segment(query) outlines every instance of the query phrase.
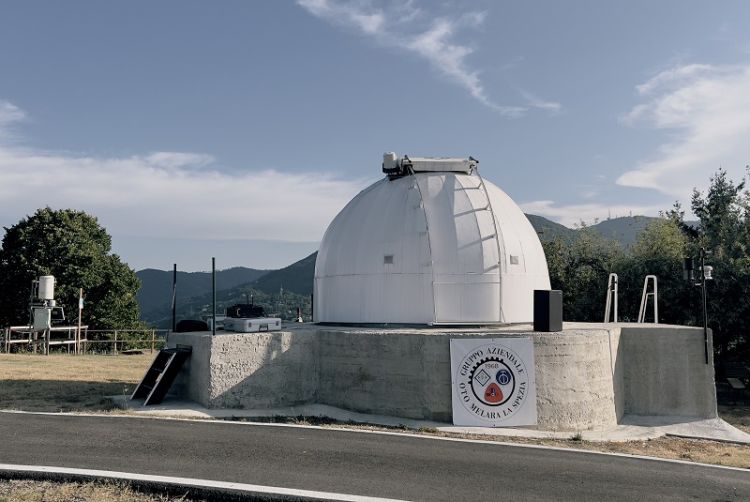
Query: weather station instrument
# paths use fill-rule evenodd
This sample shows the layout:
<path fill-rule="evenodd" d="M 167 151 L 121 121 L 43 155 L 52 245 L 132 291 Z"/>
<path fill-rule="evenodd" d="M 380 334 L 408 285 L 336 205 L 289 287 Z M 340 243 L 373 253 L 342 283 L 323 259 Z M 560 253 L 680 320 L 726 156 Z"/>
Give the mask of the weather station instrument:
<path fill-rule="evenodd" d="M 32 281 L 30 300 L 30 309 L 31 325 L 35 331 L 48 331 L 52 326 L 52 321 L 65 321 L 64 311 L 62 306 L 57 306 L 54 296 L 55 290 L 55 278 L 51 275 L 44 275 Z"/>

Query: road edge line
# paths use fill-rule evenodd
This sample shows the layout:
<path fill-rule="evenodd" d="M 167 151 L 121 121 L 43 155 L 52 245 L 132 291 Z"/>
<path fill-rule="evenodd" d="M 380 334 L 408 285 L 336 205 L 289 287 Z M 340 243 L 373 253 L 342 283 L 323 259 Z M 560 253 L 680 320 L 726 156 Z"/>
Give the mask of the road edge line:
<path fill-rule="evenodd" d="M 0 479 L 25 479 L 80 482 L 101 481 L 123 481 L 153 493 L 168 491 L 182 493 L 189 491 L 196 495 L 215 499 L 217 494 L 230 498 L 240 496 L 247 497 L 253 500 L 276 501 L 308 501 L 312 502 L 323 501 L 350 502 L 407 502 L 403 500 L 328 492 L 213 480 L 133 473 L 128 472 L 35 465 L 11 464 L 0 463 Z"/>

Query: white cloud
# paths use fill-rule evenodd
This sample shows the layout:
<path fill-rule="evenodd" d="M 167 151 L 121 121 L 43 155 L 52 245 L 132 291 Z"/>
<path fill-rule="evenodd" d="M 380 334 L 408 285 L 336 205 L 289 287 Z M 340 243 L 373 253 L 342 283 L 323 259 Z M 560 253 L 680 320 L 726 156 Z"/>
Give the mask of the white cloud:
<path fill-rule="evenodd" d="M 525 213 L 543 216 L 566 226 L 571 227 L 583 221 L 588 224 L 593 224 L 597 219 L 601 221 L 609 217 L 621 217 L 639 215 L 656 216 L 663 207 L 659 206 L 638 206 L 618 204 L 614 205 L 607 205 L 599 203 L 593 203 L 562 205 L 558 205 L 552 200 L 540 200 L 519 204 Z"/>
<path fill-rule="evenodd" d="M 340 3 L 334 3 L 327 0 L 298 0 L 299 4 L 315 16 L 328 18 L 346 24 L 351 24 L 368 34 L 375 34 L 381 29 L 385 23 L 385 14 L 380 10 L 373 10 L 368 13 L 360 5 Z"/>
<path fill-rule="evenodd" d="M 176 238 L 235 239 L 259 239 L 303 242 L 318 241 L 332 218 L 363 185 L 362 181 L 339 180 L 323 173 L 285 173 L 270 169 L 228 173 L 217 170 L 210 155 L 180 152 L 157 152 L 146 155 L 117 158 L 43 152 L 2 141 L 4 131 L 27 116 L 20 109 L 8 103 L 0 103 L 0 225 L 11 225 L 40 207 L 73 208 L 91 212 L 112 234 Z"/>
<path fill-rule="evenodd" d="M 214 163 L 215 159 L 211 155 L 181 152 L 157 152 L 147 155 L 143 160 L 147 163 L 156 166 L 166 168 L 177 168 L 200 167 L 207 166 Z"/>
<path fill-rule="evenodd" d="M 634 107 L 623 119 L 630 125 L 645 124 L 659 130 L 664 130 L 672 133 L 651 158 L 643 161 L 617 179 L 619 185 L 654 189 L 669 195 L 682 198 L 687 196 L 694 187 L 705 186 L 709 177 L 721 167 L 725 168 L 731 177 L 739 179 L 743 176 L 745 167 L 750 161 L 750 151 L 747 146 L 750 135 L 750 65 L 716 66 L 693 64 L 670 69 L 660 73 L 635 89 L 648 100 Z"/>
<path fill-rule="evenodd" d="M 5 126 L 10 123 L 20 121 L 26 118 L 25 112 L 13 104 L 6 101 L 0 100 L 0 127 Z"/>
<path fill-rule="evenodd" d="M 636 86 L 638 93 L 642 95 L 649 94 L 658 89 L 667 85 L 673 85 L 679 83 L 684 83 L 697 76 L 711 73 L 717 70 L 714 66 L 702 64 L 691 64 L 672 68 L 662 71 L 644 83 Z"/>
<path fill-rule="evenodd" d="M 403 47 L 423 57 L 447 77 L 463 87 L 476 99 L 481 103 L 504 114 L 513 115 L 522 113 L 526 110 L 515 107 L 501 106 L 490 100 L 485 91 L 477 71 L 468 70 L 465 60 L 473 51 L 471 48 L 450 42 L 457 27 L 457 22 L 446 19 L 437 19 L 428 30 L 406 40 L 402 43 Z M 481 18 L 475 18 L 475 23 L 482 23 Z"/>
<path fill-rule="evenodd" d="M 547 101 L 542 99 L 528 91 L 522 90 L 521 94 L 526 100 L 529 106 L 540 109 L 549 111 L 553 113 L 558 113 L 562 110 L 562 106 L 559 102 Z"/>
<path fill-rule="evenodd" d="M 8 141 L 13 138 L 12 127 L 15 123 L 23 121 L 27 118 L 25 112 L 13 104 L 4 100 L 0 100 L 0 141 Z"/>
<path fill-rule="evenodd" d="M 298 0 L 298 4 L 313 15 L 339 25 L 357 30 L 384 46 L 399 48 L 421 57 L 442 75 L 463 88 L 477 101 L 505 116 L 516 117 L 524 115 L 530 107 L 554 111 L 559 111 L 559 104 L 540 100 L 535 103 L 529 102 L 529 106 L 512 106 L 498 104 L 489 97 L 478 71 L 471 68 L 466 59 L 475 51 L 472 47 L 454 41 L 458 30 L 476 28 L 482 24 L 486 16 L 485 12 L 470 12 L 451 17 L 436 17 L 428 19 L 424 12 L 415 6 L 412 0 L 376 5 L 369 1 Z"/>

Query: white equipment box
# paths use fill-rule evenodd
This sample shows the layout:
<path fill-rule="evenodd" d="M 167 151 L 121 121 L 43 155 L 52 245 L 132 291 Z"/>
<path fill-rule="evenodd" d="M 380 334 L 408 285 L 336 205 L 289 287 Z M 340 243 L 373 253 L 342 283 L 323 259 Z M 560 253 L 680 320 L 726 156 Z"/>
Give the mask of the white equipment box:
<path fill-rule="evenodd" d="M 229 331 L 245 333 L 273 331 L 281 331 L 281 318 L 232 318 L 228 317 L 224 319 L 224 330 Z"/>

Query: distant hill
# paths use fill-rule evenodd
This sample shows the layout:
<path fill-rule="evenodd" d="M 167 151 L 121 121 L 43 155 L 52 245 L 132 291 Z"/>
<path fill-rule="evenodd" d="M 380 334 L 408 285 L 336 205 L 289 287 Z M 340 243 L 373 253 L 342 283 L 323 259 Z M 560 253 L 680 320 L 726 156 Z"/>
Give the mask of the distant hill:
<path fill-rule="evenodd" d="M 228 305 L 244 301 L 251 294 L 256 303 L 264 306 L 269 314 L 274 313 L 288 319 L 293 317 L 297 306 L 301 306 L 307 317 L 310 306 L 310 297 L 313 287 L 316 252 L 282 269 L 269 271 L 238 267 L 217 272 L 217 299 L 220 311 Z M 162 327 L 168 326 L 171 318 L 170 306 L 172 286 L 172 272 L 148 269 L 136 272 L 144 285 L 138 295 L 143 320 Z M 204 272 L 190 273 L 178 272 L 178 318 L 195 318 L 210 308 L 210 299 L 211 284 L 210 273 Z M 608 219 L 586 227 L 605 237 L 616 241 L 625 247 L 632 245 L 641 231 L 657 218 L 641 216 Z M 549 241 L 559 237 L 567 242 L 573 242 L 581 230 L 572 229 L 537 215 L 526 215 L 543 241 Z M 280 294 L 283 286 L 284 295 Z"/>
<path fill-rule="evenodd" d="M 632 216 L 630 217 L 621 217 L 604 220 L 594 225 L 589 226 L 588 228 L 598 233 L 603 237 L 614 240 L 618 242 L 625 247 L 628 247 L 635 243 L 638 235 L 643 230 L 650 224 L 659 219 L 654 217 L 640 216 Z"/>
<path fill-rule="evenodd" d="M 315 253 L 283 269 L 270 272 L 257 280 L 237 285 L 217 292 L 217 314 L 224 313 L 227 307 L 239 303 L 245 303 L 249 300 L 255 304 L 263 307 L 267 315 L 281 318 L 285 320 L 292 320 L 296 318 L 297 307 L 301 308 L 305 319 L 310 320 L 311 298 L 315 260 L 317 253 Z M 212 296 L 209 288 L 209 292 L 191 297 L 179 296 L 177 304 L 177 320 L 188 319 L 198 319 L 212 311 Z M 168 328 L 171 324 L 171 309 L 165 305 L 148 311 L 143 311 L 142 319 L 150 324 L 159 328 Z M 272 276 L 265 281 L 267 275 Z"/>
<path fill-rule="evenodd" d="M 155 316 L 162 316 L 162 311 L 171 309 L 172 287 L 172 271 L 165 271 L 153 269 L 145 269 L 135 273 L 141 281 L 141 288 L 137 294 L 137 299 L 141 309 L 141 317 L 145 320 Z M 177 272 L 177 290 L 178 302 L 211 292 L 211 272 Z M 268 273 L 268 271 L 241 267 L 235 267 L 216 272 L 217 291 L 226 290 L 241 284 L 252 282 Z M 155 314 L 151 311 L 159 311 Z"/>
<path fill-rule="evenodd" d="M 313 291 L 313 287 L 314 271 L 317 252 L 315 252 L 305 258 L 286 267 L 281 269 L 269 272 L 258 279 L 251 284 L 253 288 L 270 294 L 277 293 L 283 288 L 286 291 L 293 292 L 302 295 L 310 295 Z"/>
<path fill-rule="evenodd" d="M 244 303 L 249 295 L 253 295 L 256 303 L 263 305 L 269 313 L 276 313 L 291 318 L 297 305 L 309 309 L 309 297 L 312 292 L 316 252 L 301 260 L 282 269 L 269 271 L 238 267 L 217 271 L 217 298 L 219 311 L 231 304 Z M 171 319 L 172 272 L 152 269 L 146 269 L 136 273 L 143 283 L 138 295 L 142 319 L 150 324 L 161 327 L 169 327 Z M 177 286 L 177 302 L 178 318 L 194 318 L 207 309 L 211 299 L 211 274 L 207 272 L 184 273 L 178 271 Z M 280 300 L 278 296 L 283 286 L 284 295 Z"/>
<path fill-rule="evenodd" d="M 311 295 L 303 295 L 284 289 L 283 293 L 279 290 L 269 293 L 256 289 L 252 282 L 231 288 L 217 293 L 217 315 L 225 312 L 227 307 L 239 303 L 246 303 L 249 298 L 256 305 L 262 306 L 268 316 L 280 317 L 285 320 L 292 320 L 296 318 L 296 308 L 301 307 L 304 319 L 309 320 L 311 308 Z M 211 295 L 207 294 L 187 300 L 178 304 L 177 319 L 196 319 L 211 312 L 212 300 Z M 171 313 L 167 311 L 161 319 L 152 319 L 152 323 L 165 327 L 169 326 L 171 319 Z M 312 276 L 309 283 L 312 287 Z"/>
<path fill-rule="evenodd" d="M 540 216 L 529 214 L 525 214 L 539 236 L 540 240 L 544 242 L 553 240 L 558 237 L 567 242 L 575 240 L 577 234 L 576 230 L 568 228 L 561 224 L 552 221 Z"/>

